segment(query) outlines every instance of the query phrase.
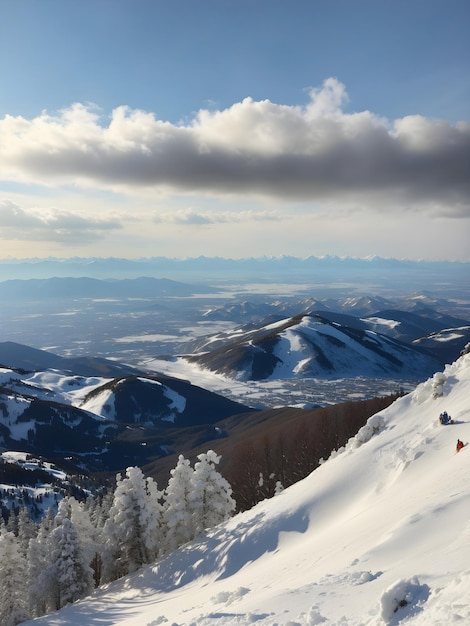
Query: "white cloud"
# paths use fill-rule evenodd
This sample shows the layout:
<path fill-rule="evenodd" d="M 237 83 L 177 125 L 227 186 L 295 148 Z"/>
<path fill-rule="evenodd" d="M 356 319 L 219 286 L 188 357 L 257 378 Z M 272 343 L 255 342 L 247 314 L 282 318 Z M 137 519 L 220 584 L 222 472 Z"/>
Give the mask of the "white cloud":
<path fill-rule="evenodd" d="M 122 106 L 115 109 L 109 119 L 100 116 L 94 106 L 76 104 L 54 116 L 44 113 L 32 120 L 9 116 L 0 121 L 0 177 L 4 180 L 53 185 L 67 184 L 137 192 L 147 189 L 218 196 L 267 197 L 289 200 L 341 202 L 352 198 L 360 204 L 378 207 L 377 198 L 410 208 L 432 210 L 443 215 L 468 216 L 470 211 L 470 178 L 467 171 L 470 158 L 470 123 L 462 122 L 454 126 L 445 121 L 412 116 L 389 122 L 368 111 L 348 114 L 341 109 L 347 98 L 345 86 L 331 77 L 318 89 L 310 89 L 310 101 L 304 106 L 289 106 L 247 98 L 224 110 L 201 110 L 190 123 L 176 125 L 156 119 L 154 114 Z M 203 223 L 209 217 L 196 214 L 183 216 L 183 221 Z"/>
<path fill-rule="evenodd" d="M 87 241 L 100 238 L 110 231 L 122 228 L 120 222 L 114 219 L 85 218 L 67 211 L 55 209 L 43 210 L 25 209 L 10 201 L 4 199 L 0 204 L 0 226 L 3 239 L 65 242 L 70 241 Z"/>
<path fill-rule="evenodd" d="M 262 210 L 221 211 L 209 212 L 200 211 L 198 212 L 192 209 L 181 209 L 170 212 L 163 212 L 155 215 L 154 222 L 159 223 L 166 223 L 190 225 L 200 225 L 217 224 L 244 223 L 254 221 L 279 221 L 284 218 L 278 213 L 272 211 Z"/>

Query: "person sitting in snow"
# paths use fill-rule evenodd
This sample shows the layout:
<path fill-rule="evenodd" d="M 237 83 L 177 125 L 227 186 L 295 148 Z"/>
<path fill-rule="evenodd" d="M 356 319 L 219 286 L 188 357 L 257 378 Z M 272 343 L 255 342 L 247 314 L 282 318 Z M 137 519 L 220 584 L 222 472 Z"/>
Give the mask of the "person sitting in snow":
<path fill-rule="evenodd" d="M 448 415 L 447 411 L 445 411 L 440 414 L 440 423 L 443 424 L 448 424 L 450 421 L 449 415 Z"/>
<path fill-rule="evenodd" d="M 457 441 L 456 447 L 456 451 L 458 452 L 464 447 L 464 443 L 459 439 Z"/>

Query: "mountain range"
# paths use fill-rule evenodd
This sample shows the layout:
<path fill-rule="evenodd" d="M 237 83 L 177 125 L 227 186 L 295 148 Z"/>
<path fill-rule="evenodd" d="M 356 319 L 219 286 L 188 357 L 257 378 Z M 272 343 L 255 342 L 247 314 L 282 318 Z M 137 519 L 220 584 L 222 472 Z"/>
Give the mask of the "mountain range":
<path fill-rule="evenodd" d="M 105 277 L 117 277 L 158 276 L 176 273 L 191 275 L 227 273 L 245 277 L 251 275 L 309 273 L 313 271 L 349 273 L 383 273 L 396 272 L 403 276 L 415 273 L 424 276 L 431 272 L 435 277 L 440 274 L 451 275 L 457 278 L 459 274 L 468 273 L 468 262 L 434 261 L 397 259 L 374 256 L 365 258 L 329 255 L 320 257 L 312 256 L 304 258 L 283 255 L 278 257 L 254 257 L 237 259 L 220 257 L 207 257 L 203 256 L 188 258 L 153 257 L 149 258 L 129 259 L 114 257 L 104 258 L 92 257 L 11 259 L 0 260 L 0 279 L 21 278 L 76 277 L 87 276 L 100 278 Z"/>
<path fill-rule="evenodd" d="M 145 465 L 176 452 L 175 446 L 188 447 L 184 440 L 200 443 L 220 437 L 215 425 L 226 417 L 251 413 L 254 409 L 247 400 L 230 399 L 165 371 L 166 362 L 161 361 L 136 367 L 94 356 L 66 357 L 13 342 L 0 342 L 0 434 L 2 447 L 42 455 L 54 462 L 65 461 L 94 472 L 120 470 L 130 464 Z M 207 371 L 232 381 L 286 381 L 290 379 L 351 379 L 372 377 L 405 381 L 419 381 L 445 366 L 446 362 L 456 358 L 470 338 L 470 328 L 463 319 L 439 311 L 421 298 L 408 305 L 414 310 L 376 310 L 384 299 L 360 297 L 330 304 L 330 308 L 317 311 L 317 301 L 304 302 L 307 313 L 280 319 L 271 312 L 269 323 L 246 324 L 228 331 L 200 337 L 189 342 L 192 351 L 172 360 L 189 363 L 200 372 Z M 357 315 L 345 314 L 339 308 L 357 311 Z"/>
<path fill-rule="evenodd" d="M 67 461 L 67 465 L 90 472 L 120 470 L 131 464 L 142 465 L 170 453 L 174 432 L 186 428 L 200 428 L 210 438 L 214 437 L 214 423 L 230 415 L 252 411 L 249 407 L 225 398 L 183 380 L 162 375 L 124 374 L 110 361 L 108 373 L 115 366 L 114 377 L 105 377 L 102 359 L 91 375 L 91 365 L 87 361 L 84 375 L 80 359 L 76 370 L 70 368 L 77 365 L 74 360 L 63 359 L 47 352 L 10 343 L 0 345 L 0 362 L 16 366 L 0 368 L 0 446 L 5 450 L 17 450 L 43 456 L 56 463 Z M 34 369 L 19 369 L 19 364 L 36 364 Z M 19 358 L 12 358 L 16 348 Z M 59 364 L 67 367 L 56 369 Z M 43 367 L 38 367 L 42 358 Z"/>

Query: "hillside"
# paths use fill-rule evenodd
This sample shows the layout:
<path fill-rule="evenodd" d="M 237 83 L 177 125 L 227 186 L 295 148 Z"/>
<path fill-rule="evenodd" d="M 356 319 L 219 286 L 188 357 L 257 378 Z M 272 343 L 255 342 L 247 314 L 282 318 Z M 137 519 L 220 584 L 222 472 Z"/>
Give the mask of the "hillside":
<path fill-rule="evenodd" d="M 184 380 L 157 374 L 152 375 L 84 376 L 70 370 L 54 369 L 59 365 L 72 365 L 75 359 L 64 359 L 47 352 L 9 343 L 5 352 L 0 344 L 0 362 L 20 362 L 38 365 L 44 363 L 55 368 L 32 371 L 0 366 L 0 449 L 26 452 L 44 457 L 56 463 L 86 472 L 107 471 L 120 471 L 131 465 L 143 465 L 172 452 L 171 443 L 175 438 L 175 433 L 189 427 L 200 426 L 213 432 L 213 423 L 235 414 L 250 412 L 250 407 L 196 386 Z M 115 373 L 120 371 L 120 365 L 110 365 Z"/>
<path fill-rule="evenodd" d="M 238 329 L 232 332 L 214 336 L 201 343 L 197 353 L 184 357 L 190 362 L 218 373 L 240 380 L 260 380 L 281 378 L 375 376 L 423 379 L 442 365 L 431 353 L 401 342 L 384 334 L 370 330 L 364 322 L 346 316 L 346 323 L 332 320 L 321 313 L 296 316 L 250 330 Z"/>
<path fill-rule="evenodd" d="M 436 626 L 452 623 L 470 623 L 470 604 L 468 600 L 470 541 L 468 517 L 470 469 L 468 444 L 459 454 L 455 452 L 456 439 L 470 440 L 470 353 L 466 355 L 372 418 L 348 444 L 309 476 L 278 495 L 237 516 L 151 566 L 99 590 L 93 596 L 54 614 L 34 621 L 34 625 L 87 626 L 155 626 L 166 623 L 188 626 L 227 626 L 254 623 L 264 626 L 310 626 L 323 623 L 347 626 L 397 625 Z M 437 416 L 446 409 L 456 421 L 452 426 L 441 426 Z"/>

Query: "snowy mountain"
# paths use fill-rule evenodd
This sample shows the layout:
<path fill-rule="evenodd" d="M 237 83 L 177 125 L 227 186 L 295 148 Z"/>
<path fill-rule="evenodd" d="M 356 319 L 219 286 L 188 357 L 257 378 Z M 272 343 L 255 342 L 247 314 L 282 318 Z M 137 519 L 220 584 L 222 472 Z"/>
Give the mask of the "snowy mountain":
<path fill-rule="evenodd" d="M 6 450 L 15 450 L 37 454 L 89 471 L 122 470 L 128 465 L 136 464 L 141 465 L 170 453 L 174 430 L 212 424 L 226 417 L 252 410 L 246 406 L 191 384 L 187 381 L 162 375 L 141 376 L 131 375 L 112 378 L 101 376 L 82 376 L 70 371 L 51 369 L 32 371 L 0 367 L 0 447 Z M 49 355 L 54 363 L 54 355 L 40 351 L 33 351 Z"/>
<path fill-rule="evenodd" d="M 445 362 L 450 362 L 454 359 L 450 356 L 455 354 L 456 350 L 460 350 L 462 346 L 470 341 L 470 325 L 443 329 L 432 333 L 426 336 L 417 339 L 412 343 L 416 346 L 430 351 Z"/>
<path fill-rule="evenodd" d="M 414 391 L 372 417 L 353 439 L 304 480 L 208 532 L 164 558 L 130 576 L 97 590 L 92 596 L 28 624 L 71 626 L 152 626 L 171 624 L 182 626 L 231 626 L 254 623 L 264 626 L 310 626 L 321 624 L 348 626 L 410 625 L 423 626 L 470 623 L 469 585 L 470 527 L 468 522 L 470 471 L 468 443 L 458 454 L 454 449 L 458 437 L 466 443 L 470 440 L 470 353 L 418 386 Z M 446 409 L 454 419 L 454 424 L 442 427 L 437 417 Z"/>
<path fill-rule="evenodd" d="M 55 369 L 67 372 L 72 372 L 76 375 L 88 377 L 93 376 L 116 376 L 124 374 L 134 374 L 139 373 L 136 369 L 107 359 L 90 356 L 86 357 L 70 358 L 63 357 L 46 350 L 42 350 L 25 345 L 10 341 L 0 342 L 0 366 L 8 368 L 30 370 L 36 371 L 50 369 Z"/>
<path fill-rule="evenodd" d="M 82 475 L 71 475 L 56 465 L 40 457 L 23 452 L 5 451 L 0 454 L 0 507 L 2 515 L 16 509 L 23 507 L 27 509 L 32 519 L 38 523 L 49 508 L 55 508 L 59 499 L 67 495 L 73 494 L 76 498 L 82 500 L 97 488 L 91 479 L 87 479 Z"/>
<path fill-rule="evenodd" d="M 346 323 L 341 323 L 335 319 L 345 320 L 345 316 L 326 314 L 314 314 L 291 317 L 253 330 L 238 329 L 231 333 L 220 334 L 200 342 L 197 354 L 186 356 L 187 360 L 215 372 L 241 380 L 257 380 L 282 378 L 309 377 L 393 376 L 421 380 L 443 365 L 440 361 L 429 353 L 398 341 L 386 335 L 369 329 L 366 322 L 347 316 Z"/>

